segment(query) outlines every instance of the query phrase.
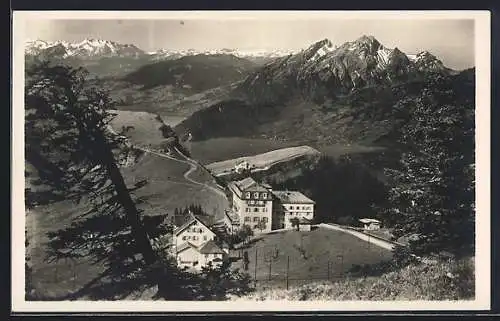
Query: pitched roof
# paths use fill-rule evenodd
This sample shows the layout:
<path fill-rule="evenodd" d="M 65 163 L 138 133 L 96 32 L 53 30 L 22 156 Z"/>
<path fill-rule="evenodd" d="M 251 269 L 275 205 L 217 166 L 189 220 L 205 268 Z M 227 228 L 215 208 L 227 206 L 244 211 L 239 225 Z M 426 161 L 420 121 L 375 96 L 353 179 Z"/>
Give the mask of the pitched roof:
<path fill-rule="evenodd" d="M 299 224 L 311 224 L 312 222 L 312 220 L 302 217 L 299 220 Z"/>
<path fill-rule="evenodd" d="M 177 253 L 179 253 L 189 248 L 193 248 L 197 250 L 198 250 L 196 246 L 189 242 L 184 242 L 186 243 L 183 243 L 179 246 L 177 248 Z"/>
<path fill-rule="evenodd" d="M 198 248 L 199 252 L 203 254 L 224 254 L 225 252 L 212 240 L 210 240 L 203 244 Z"/>
<path fill-rule="evenodd" d="M 296 203 L 300 204 L 304 203 L 309 204 L 315 204 L 315 202 L 300 192 L 296 191 L 272 191 L 273 195 L 283 202 L 286 203 Z"/>
<path fill-rule="evenodd" d="M 239 218 L 238 214 L 232 211 L 230 211 L 226 210 L 225 213 L 226 216 L 230 219 L 232 223 L 239 223 Z"/>
<path fill-rule="evenodd" d="M 191 218 L 184 223 L 184 224 L 173 231 L 174 236 L 175 235 L 177 235 L 181 232 L 186 228 L 190 226 L 193 222 L 198 221 L 208 229 L 211 231 L 210 227 L 208 227 L 212 224 L 208 224 L 210 219 L 206 218 L 201 218 L 204 216 L 196 216 L 192 214 L 190 214 Z"/>
<path fill-rule="evenodd" d="M 246 178 L 239 181 L 235 181 L 232 183 L 242 191 L 244 191 L 251 188 L 253 192 L 254 191 L 260 191 L 265 192 L 268 190 L 260 184 L 256 182 L 253 178 L 249 177 Z"/>
<path fill-rule="evenodd" d="M 380 221 L 375 219 L 367 218 L 366 218 L 359 219 L 360 222 L 365 223 L 380 223 Z"/>

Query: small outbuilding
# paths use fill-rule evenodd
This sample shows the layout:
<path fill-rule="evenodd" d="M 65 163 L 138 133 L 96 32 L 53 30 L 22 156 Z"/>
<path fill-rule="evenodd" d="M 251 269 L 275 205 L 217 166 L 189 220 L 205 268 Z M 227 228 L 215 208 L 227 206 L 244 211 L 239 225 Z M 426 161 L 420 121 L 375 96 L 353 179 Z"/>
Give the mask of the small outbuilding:
<path fill-rule="evenodd" d="M 302 219 L 299 219 L 299 231 L 311 231 L 312 220 L 304 218 L 300 218 Z"/>
<path fill-rule="evenodd" d="M 363 225 L 364 230 L 379 230 L 380 228 L 381 222 L 378 220 L 370 218 L 361 218 L 363 219 L 359 219 L 359 220 Z"/>

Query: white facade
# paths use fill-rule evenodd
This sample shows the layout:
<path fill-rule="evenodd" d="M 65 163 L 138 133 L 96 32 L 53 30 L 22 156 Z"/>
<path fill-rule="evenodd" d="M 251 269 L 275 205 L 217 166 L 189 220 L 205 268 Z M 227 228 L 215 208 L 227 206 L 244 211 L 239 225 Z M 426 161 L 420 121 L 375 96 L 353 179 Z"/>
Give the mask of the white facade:
<path fill-rule="evenodd" d="M 274 227 L 278 229 L 290 229 L 294 227 L 291 220 L 294 219 L 312 221 L 314 218 L 315 202 L 299 192 L 295 191 L 274 191 L 273 193 L 276 199 L 275 204 L 275 212 L 274 216 L 275 222 Z"/>
<path fill-rule="evenodd" d="M 234 182 L 229 185 L 232 193 L 232 209 L 239 217 L 240 221 L 239 223 L 240 227 L 247 225 L 253 230 L 255 234 L 271 231 L 273 205 L 273 198 L 271 193 L 268 189 L 257 183 L 252 178 L 248 178 L 238 182 Z"/>
<path fill-rule="evenodd" d="M 199 220 L 194 217 L 192 219 L 182 226 L 174 231 L 175 244 L 178 246 L 186 242 L 189 242 L 194 245 L 198 246 L 206 242 L 214 239 L 216 235 L 205 225 Z"/>
<path fill-rule="evenodd" d="M 200 260 L 200 254 L 196 248 L 194 247 L 189 247 L 181 251 L 177 252 L 177 262 L 179 267 L 182 268 L 190 268 L 197 269 L 195 270 L 201 269 Z"/>
<path fill-rule="evenodd" d="M 202 267 L 206 266 L 211 263 L 214 267 L 222 264 L 225 255 L 224 251 L 214 244 L 213 241 L 209 241 L 199 246 L 195 246 L 194 244 L 188 242 L 183 244 L 183 245 L 177 252 L 177 263 L 180 268 L 186 268 L 191 269 L 197 271 L 201 271 Z"/>
<path fill-rule="evenodd" d="M 304 218 L 310 220 L 314 218 L 314 203 L 282 203 L 283 219 L 281 228 L 287 228 L 285 229 L 293 228 L 291 221 L 291 219 L 295 218 L 300 219 Z"/>
<path fill-rule="evenodd" d="M 274 229 L 289 228 L 293 227 L 290 219 L 295 218 L 299 219 L 304 219 L 312 221 L 314 217 L 315 202 L 299 192 L 295 191 L 273 191 L 270 186 L 263 184 L 259 184 L 251 178 L 246 178 L 240 181 L 231 182 L 228 186 L 232 194 L 232 210 L 239 216 L 240 222 L 240 226 L 247 225 L 253 230 L 255 234 L 269 232 Z"/>

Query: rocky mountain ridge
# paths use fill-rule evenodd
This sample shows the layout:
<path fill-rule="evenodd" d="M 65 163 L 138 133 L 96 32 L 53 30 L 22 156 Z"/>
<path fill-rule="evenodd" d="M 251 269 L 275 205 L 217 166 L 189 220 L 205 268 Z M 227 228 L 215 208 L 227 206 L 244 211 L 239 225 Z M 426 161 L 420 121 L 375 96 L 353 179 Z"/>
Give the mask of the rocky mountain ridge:
<path fill-rule="evenodd" d="M 240 87 L 240 91 L 251 100 L 261 103 L 275 102 L 290 97 L 290 91 L 300 91 L 302 95 L 314 100 L 329 97 L 347 94 L 357 89 L 369 86 L 384 85 L 402 82 L 421 77 L 430 72 L 448 75 L 455 72 L 446 67 L 437 57 L 426 51 L 413 55 L 407 55 L 397 48 L 387 48 L 372 36 L 363 36 L 355 40 L 335 47 L 329 39 L 324 39 L 295 54 L 291 54 L 285 57 L 276 59 L 266 64 L 260 69 L 249 75 L 245 81 Z"/>

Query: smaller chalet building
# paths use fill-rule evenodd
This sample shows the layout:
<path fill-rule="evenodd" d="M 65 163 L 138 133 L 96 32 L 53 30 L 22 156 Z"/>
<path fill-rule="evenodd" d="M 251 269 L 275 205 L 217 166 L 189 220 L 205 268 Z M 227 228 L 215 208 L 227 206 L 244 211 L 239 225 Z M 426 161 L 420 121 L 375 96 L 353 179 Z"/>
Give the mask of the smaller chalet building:
<path fill-rule="evenodd" d="M 200 270 L 210 262 L 215 265 L 222 261 L 226 253 L 226 252 L 217 245 L 214 241 L 216 235 L 204 220 L 190 213 L 191 218 L 184 223 L 184 224 L 173 231 L 173 235 L 178 266 L 185 267 L 196 270 Z"/>
<path fill-rule="evenodd" d="M 189 242 L 194 245 L 198 246 L 206 242 L 214 239 L 216 235 L 202 220 L 202 219 L 191 214 L 191 218 L 181 226 L 173 231 L 174 237 L 174 243 L 178 246 L 184 243 Z"/>
<path fill-rule="evenodd" d="M 223 261 L 226 252 L 219 247 L 213 240 L 204 243 L 199 246 L 197 246 L 189 242 L 183 243 L 177 250 L 177 263 L 180 268 L 186 268 L 194 270 L 199 271 L 205 266 L 208 266 L 210 263 L 214 266 L 220 265 Z"/>

